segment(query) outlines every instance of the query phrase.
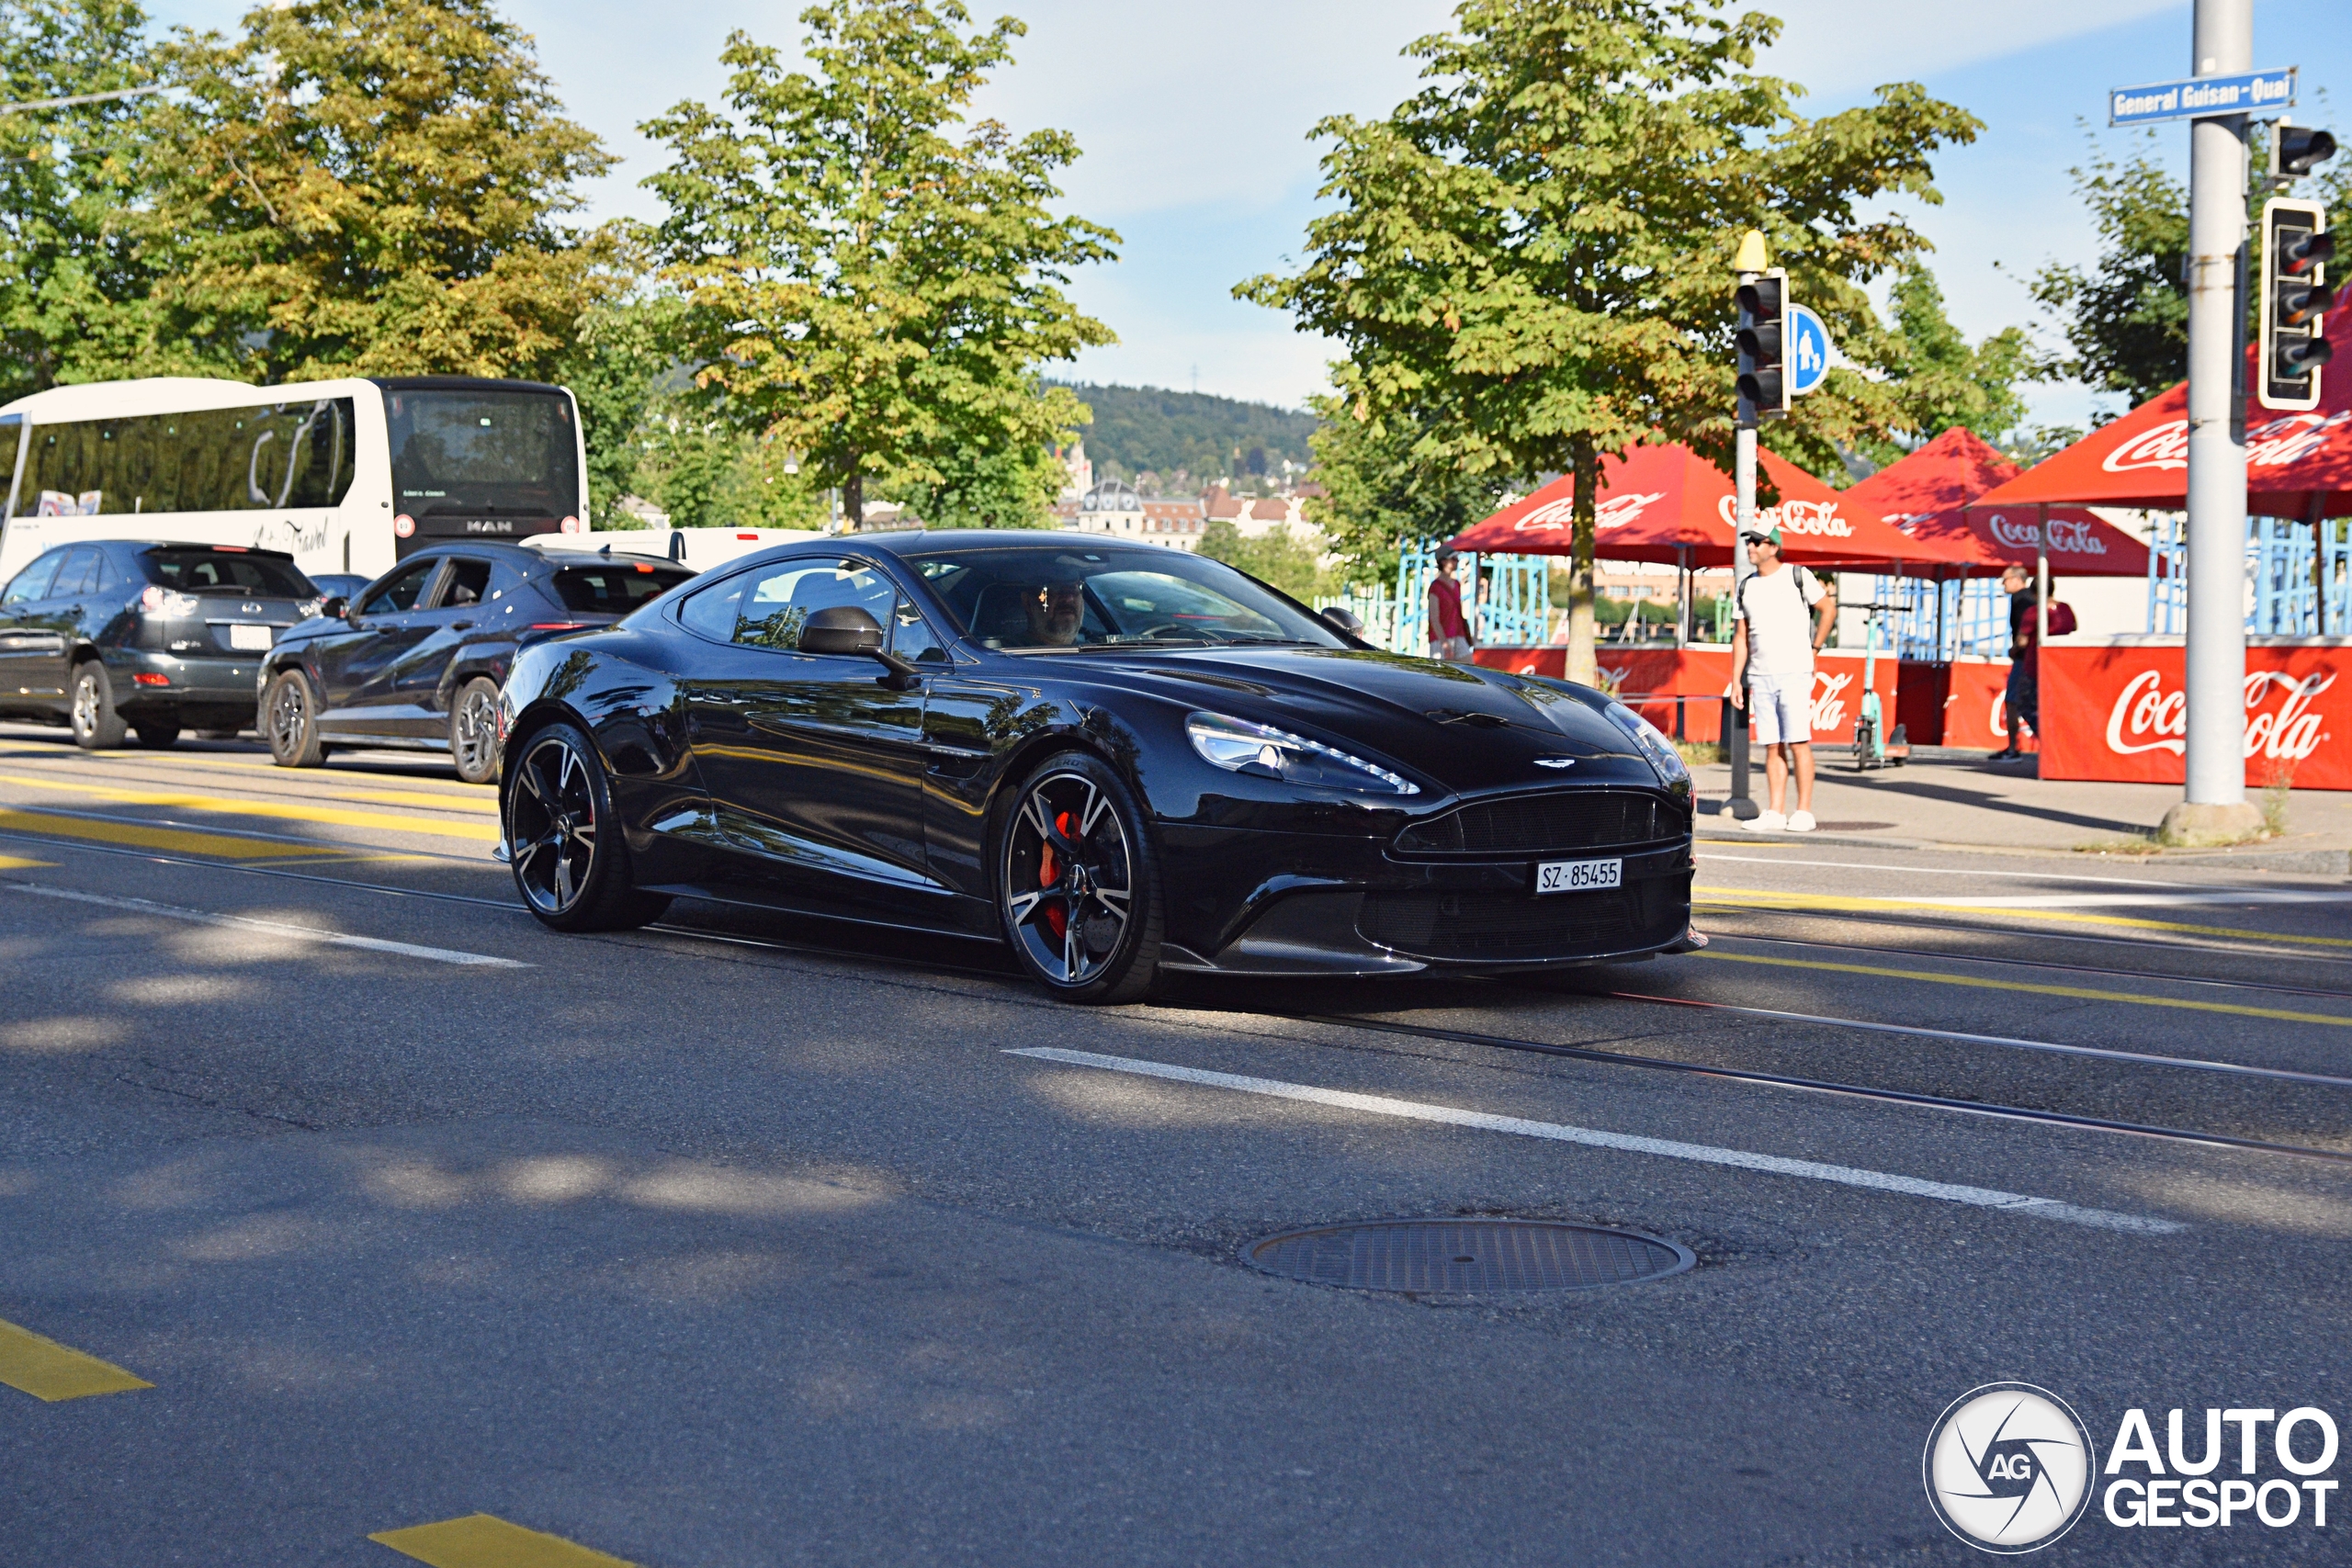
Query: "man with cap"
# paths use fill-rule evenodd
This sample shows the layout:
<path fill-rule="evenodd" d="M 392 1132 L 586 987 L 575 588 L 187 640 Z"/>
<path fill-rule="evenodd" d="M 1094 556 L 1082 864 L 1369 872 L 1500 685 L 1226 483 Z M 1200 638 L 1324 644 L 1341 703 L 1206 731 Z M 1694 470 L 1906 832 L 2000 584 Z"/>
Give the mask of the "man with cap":
<path fill-rule="evenodd" d="M 1752 701 L 1757 740 L 1765 748 L 1770 807 L 1744 826 L 1753 831 L 1812 831 L 1816 825 L 1810 809 L 1815 770 L 1810 745 L 1814 658 L 1836 626 L 1836 592 L 1804 567 L 1782 562 L 1781 529 L 1752 524 L 1741 532 L 1755 569 L 1740 586 L 1735 612 L 1731 691 L 1736 705 Z M 1797 778 L 1796 810 L 1783 815 L 1787 781 L 1792 769 Z"/>
<path fill-rule="evenodd" d="M 1453 575 L 1458 562 L 1458 553 L 1449 547 L 1440 549 L 1435 558 L 1437 574 L 1429 586 L 1427 597 L 1427 632 L 1431 658 L 1459 662 L 1472 662 L 1473 656 L 1469 626 L 1462 606 L 1462 585 Z"/>

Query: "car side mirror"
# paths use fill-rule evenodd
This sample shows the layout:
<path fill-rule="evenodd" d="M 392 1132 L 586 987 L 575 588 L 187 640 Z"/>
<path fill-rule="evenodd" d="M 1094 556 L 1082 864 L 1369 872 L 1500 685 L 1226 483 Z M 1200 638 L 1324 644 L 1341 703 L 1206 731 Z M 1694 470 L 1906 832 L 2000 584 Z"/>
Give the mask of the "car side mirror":
<path fill-rule="evenodd" d="M 868 656 L 884 665 L 888 673 L 882 679 L 891 689 L 907 690 L 920 683 L 920 675 L 910 663 L 885 650 L 883 628 L 871 614 L 859 606 L 835 606 L 816 611 L 802 624 L 797 649 L 805 653 Z"/>
<path fill-rule="evenodd" d="M 322 600 L 318 611 L 319 617 L 330 619 L 342 619 L 346 617 L 351 608 L 350 601 L 345 597 L 339 595 L 329 595 Z"/>
<path fill-rule="evenodd" d="M 1361 638 L 1365 628 L 1362 620 L 1345 606 L 1336 604 L 1326 607 L 1319 612 L 1320 616 L 1328 625 L 1348 636 Z"/>

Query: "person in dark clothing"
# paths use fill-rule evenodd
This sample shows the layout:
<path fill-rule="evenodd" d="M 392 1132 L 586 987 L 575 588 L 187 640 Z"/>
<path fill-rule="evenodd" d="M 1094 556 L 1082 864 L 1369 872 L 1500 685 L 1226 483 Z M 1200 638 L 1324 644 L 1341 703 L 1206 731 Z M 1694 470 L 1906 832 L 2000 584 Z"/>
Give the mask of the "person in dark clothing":
<path fill-rule="evenodd" d="M 2039 736 L 2038 694 L 2039 602 L 2031 570 L 2021 565 L 2012 565 L 2003 573 L 2002 585 L 2011 596 L 2009 614 L 2011 668 L 2005 690 L 2004 702 L 2008 744 L 2004 750 L 1993 753 L 1994 760 L 2011 760 L 2024 755 L 2019 745 L 2021 722 Z"/>

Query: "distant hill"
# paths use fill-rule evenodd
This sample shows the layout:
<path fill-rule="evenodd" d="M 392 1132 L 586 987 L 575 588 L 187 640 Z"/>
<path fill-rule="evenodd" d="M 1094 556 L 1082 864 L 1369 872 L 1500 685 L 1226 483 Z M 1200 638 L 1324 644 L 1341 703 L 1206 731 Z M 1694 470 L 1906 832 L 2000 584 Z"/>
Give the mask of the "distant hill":
<path fill-rule="evenodd" d="M 1094 413 L 1093 423 L 1081 432 L 1087 452 L 1099 476 L 1129 478 L 1148 470 L 1171 479 L 1181 475 L 1196 483 L 1258 471 L 1279 474 L 1283 458 L 1304 468 L 1310 459 L 1308 437 L 1319 422 L 1314 414 L 1210 395 L 1158 389 L 1068 383 Z"/>

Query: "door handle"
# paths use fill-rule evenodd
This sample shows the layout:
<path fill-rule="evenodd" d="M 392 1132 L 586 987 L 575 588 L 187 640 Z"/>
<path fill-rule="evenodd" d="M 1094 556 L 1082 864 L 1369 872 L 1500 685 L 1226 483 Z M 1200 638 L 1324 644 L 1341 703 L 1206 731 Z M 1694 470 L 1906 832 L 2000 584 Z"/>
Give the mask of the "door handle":
<path fill-rule="evenodd" d="M 451 623 L 451 630 L 465 630 L 469 629 L 474 626 L 475 622 L 469 621 L 458 621 Z"/>

